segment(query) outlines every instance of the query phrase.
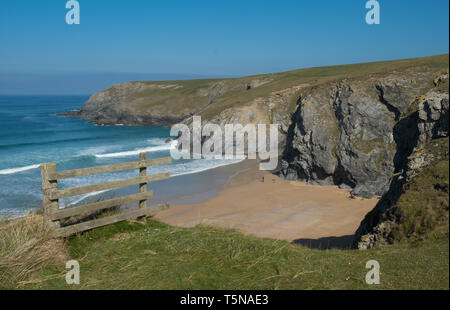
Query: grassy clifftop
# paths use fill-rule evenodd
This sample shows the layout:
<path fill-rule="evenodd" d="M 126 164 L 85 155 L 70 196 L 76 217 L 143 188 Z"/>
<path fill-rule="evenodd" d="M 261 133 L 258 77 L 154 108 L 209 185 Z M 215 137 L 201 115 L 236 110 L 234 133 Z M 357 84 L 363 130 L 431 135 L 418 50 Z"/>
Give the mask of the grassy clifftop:
<path fill-rule="evenodd" d="M 154 221 L 121 223 L 97 229 L 71 239 L 63 248 L 67 259 L 77 259 L 80 264 L 81 277 L 79 286 L 68 286 L 65 282 L 65 261 L 57 258 L 40 266 L 33 265 L 35 272 L 14 281 L 1 280 L 2 288 L 45 289 L 370 289 L 449 289 L 449 279 L 449 247 L 448 236 L 433 241 L 418 244 L 404 243 L 362 251 L 334 250 L 320 251 L 282 241 L 249 237 L 235 231 L 209 227 L 181 228 L 170 226 Z M 381 285 L 366 285 L 365 278 L 367 261 L 375 259 L 381 264 Z"/>
<path fill-rule="evenodd" d="M 278 73 L 260 75 L 231 79 L 211 79 L 180 81 L 154 82 L 132 82 L 116 85 L 91 97 L 76 116 L 88 118 L 98 123 L 119 123 L 143 125 L 169 125 L 183 120 L 194 114 L 200 115 L 205 119 L 211 119 L 227 109 L 252 105 L 265 100 L 274 101 L 274 105 L 283 105 L 283 107 L 275 107 L 286 113 L 291 113 L 295 107 L 302 89 L 306 87 L 312 87 L 331 82 L 335 82 L 345 79 L 364 79 L 388 74 L 394 72 L 404 72 L 410 70 L 416 70 L 436 72 L 448 66 L 448 54 L 429 57 L 394 61 L 311 68 Z M 282 100 L 271 100 L 273 96 L 282 98 Z"/>

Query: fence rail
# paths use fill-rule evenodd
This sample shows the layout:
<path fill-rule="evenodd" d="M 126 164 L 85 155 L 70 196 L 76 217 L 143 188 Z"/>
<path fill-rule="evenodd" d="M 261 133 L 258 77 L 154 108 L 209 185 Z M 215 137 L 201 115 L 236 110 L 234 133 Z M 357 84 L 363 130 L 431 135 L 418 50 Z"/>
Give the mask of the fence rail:
<path fill-rule="evenodd" d="M 111 224 L 124 220 L 146 216 L 152 216 L 163 209 L 168 208 L 167 204 L 147 208 L 147 200 L 153 197 L 153 191 L 147 191 L 147 184 L 154 181 L 170 178 L 170 172 L 147 175 L 147 168 L 151 166 L 170 164 L 172 160 L 170 157 L 147 160 L 146 153 L 141 153 L 139 161 L 100 166 L 73 170 L 57 171 L 57 165 L 54 163 L 41 164 L 41 169 L 44 215 L 44 224 L 50 224 L 56 226 L 55 233 L 57 237 L 63 237 L 90 229 Z M 139 193 L 131 195 L 97 202 L 64 209 L 59 209 L 59 199 L 106 190 L 131 186 L 133 185 L 139 185 Z M 58 180 L 100 174 L 130 170 L 139 169 L 139 177 L 67 189 L 58 189 Z M 76 216 L 93 214 L 98 211 L 130 203 L 139 201 L 139 209 L 125 212 L 102 218 L 66 226 L 60 227 L 60 220 Z"/>

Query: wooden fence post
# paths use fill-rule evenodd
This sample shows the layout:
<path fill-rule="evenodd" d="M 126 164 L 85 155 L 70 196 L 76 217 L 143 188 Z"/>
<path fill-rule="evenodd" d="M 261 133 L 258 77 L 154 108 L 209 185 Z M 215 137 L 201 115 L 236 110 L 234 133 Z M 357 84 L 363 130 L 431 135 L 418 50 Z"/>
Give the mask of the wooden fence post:
<path fill-rule="evenodd" d="M 51 193 L 58 191 L 58 186 L 56 174 L 56 163 L 47 163 L 41 165 L 42 188 L 43 196 L 43 213 L 44 225 L 47 225 L 51 223 L 51 213 L 56 212 L 59 208 L 59 203 L 58 199 L 51 199 Z"/>
<path fill-rule="evenodd" d="M 140 168 L 140 177 L 148 176 L 147 175 L 147 167 L 145 166 Z M 147 183 L 141 183 L 140 186 L 140 193 L 144 193 L 147 192 Z M 140 201 L 139 202 L 139 207 L 142 209 L 147 207 L 147 205 L 146 200 L 142 200 Z M 146 153 L 140 153 L 140 161 L 144 161 L 147 160 L 147 156 Z"/>

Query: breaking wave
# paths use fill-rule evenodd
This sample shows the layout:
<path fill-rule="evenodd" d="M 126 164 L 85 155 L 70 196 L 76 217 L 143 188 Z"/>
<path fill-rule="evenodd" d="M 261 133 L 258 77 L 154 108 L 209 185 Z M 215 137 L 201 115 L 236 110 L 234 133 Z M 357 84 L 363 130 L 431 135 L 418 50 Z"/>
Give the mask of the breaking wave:
<path fill-rule="evenodd" d="M 0 170 L 0 175 L 3 175 L 14 174 L 30 170 L 36 169 L 40 167 L 40 164 L 35 164 L 37 165 L 32 165 L 21 167 Z"/>

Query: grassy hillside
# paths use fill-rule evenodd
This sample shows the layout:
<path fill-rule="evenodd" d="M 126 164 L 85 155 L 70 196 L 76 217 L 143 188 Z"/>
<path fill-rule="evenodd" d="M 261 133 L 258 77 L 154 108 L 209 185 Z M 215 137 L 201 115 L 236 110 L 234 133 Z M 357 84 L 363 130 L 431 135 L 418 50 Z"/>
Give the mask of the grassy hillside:
<path fill-rule="evenodd" d="M 80 262 L 81 274 L 81 285 L 68 287 L 65 283 L 64 263 L 56 259 L 52 264 L 48 262 L 34 273 L 20 279 L 21 284 L 14 284 L 3 279 L 0 283 L 5 288 L 46 289 L 449 289 L 449 242 L 448 235 L 432 242 L 424 242 L 419 244 L 401 243 L 392 246 L 364 251 L 316 250 L 282 241 L 249 237 L 232 230 L 225 230 L 206 227 L 199 227 L 186 229 L 169 226 L 155 221 L 129 223 L 125 222 L 94 230 L 73 238 L 65 246 L 68 259 L 76 259 Z M 381 285 L 370 286 L 365 283 L 366 261 L 376 259 L 381 264 Z"/>
<path fill-rule="evenodd" d="M 283 97 L 283 107 L 277 107 L 288 113 L 292 113 L 297 102 L 302 88 L 318 86 L 330 82 L 335 82 L 345 79 L 366 79 L 371 77 L 384 76 L 388 73 L 412 71 L 430 72 L 434 75 L 440 70 L 448 67 L 449 60 L 447 54 L 429 57 L 403 60 L 301 69 L 287 72 L 259 75 L 228 79 L 207 79 L 176 81 L 146 82 L 132 82 L 113 86 L 107 90 L 92 97 L 83 108 L 81 115 L 101 122 L 112 123 L 119 120 L 123 122 L 127 121 L 126 116 L 133 116 L 128 119 L 129 124 L 140 123 L 137 116 L 145 116 L 150 117 L 155 121 L 159 120 L 167 125 L 171 122 L 167 119 L 177 120 L 186 118 L 195 113 L 206 119 L 211 119 L 226 109 L 247 106 L 262 98 L 266 99 L 274 95 Z"/>
<path fill-rule="evenodd" d="M 404 60 L 347 65 L 322 67 L 303 69 L 274 74 L 254 76 L 238 79 L 228 80 L 227 83 L 247 84 L 256 79 L 272 79 L 272 81 L 264 85 L 264 87 L 258 87 L 249 91 L 242 87 L 228 93 L 223 96 L 216 101 L 213 107 L 204 112 L 203 116 L 208 117 L 215 115 L 223 109 L 249 102 L 258 97 L 266 97 L 275 92 L 299 85 L 306 84 L 313 86 L 345 79 L 358 78 L 381 75 L 395 71 L 404 71 L 410 69 L 424 66 L 437 71 L 442 69 L 448 67 L 449 60 L 448 55 L 439 55 L 430 57 Z M 298 94 L 293 94 L 293 99 L 290 103 L 295 105 L 298 98 Z"/>

